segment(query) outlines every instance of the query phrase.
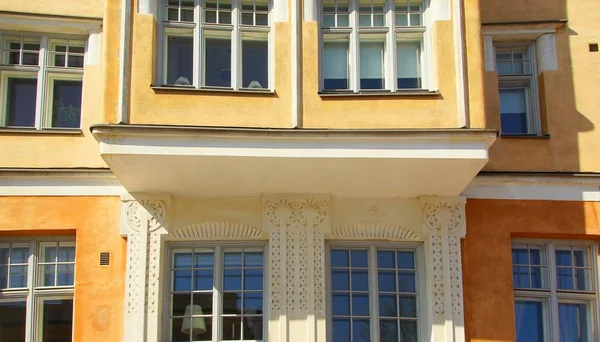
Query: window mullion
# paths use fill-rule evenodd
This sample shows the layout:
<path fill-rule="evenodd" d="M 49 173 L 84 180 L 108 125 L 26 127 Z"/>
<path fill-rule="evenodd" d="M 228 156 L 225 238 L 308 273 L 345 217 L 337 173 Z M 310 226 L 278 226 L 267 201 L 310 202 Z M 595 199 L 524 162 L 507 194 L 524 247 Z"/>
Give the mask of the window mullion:
<path fill-rule="evenodd" d="M 386 89 L 393 91 L 395 91 L 397 87 L 397 82 L 395 81 L 397 73 L 396 56 L 396 34 L 394 28 L 394 5 L 393 1 L 387 1 L 385 6 L 386 12 L 385 18 L 388 29 L 386 36 L 386 58 L 387 60 L 385 65 L 386 85 Z"/>
<path fill-rule="evenodd" d="M 196 88 L 200 88 L 202 84 L 202 73 L 203 57 L 202 48 L 203 46 L 202 41 L 203 37 L 202 24 L 203 9 L 201 5 L 201 0 L 195 0 L 194 15 L 195 27 L 193 31 L 193 79 L 194 77 L 193 84 Z M 164 63 L 166 68 L 167 63 Z"/>
<path fill-rule="evenodd" d="M 376 247 L 372 245 L 369 248 L 369 267 L 368 272 L 370 280 L 371 286 L 371 305 L 370 310 L 371 314 L 371 340 L 374 342 L 378 342 L 380 337 L 379 336 L 379 316 L 378 289 L 377 262 Z"/>
<path fill-rule="evenodd" d="M 40 38 L 40 48 L 38 53 L 39 63 L 39 69 L 37 79 L 36 105 L 35 126 L 38 130 L 42 129 L 44 125 L 46 118 L 45 111 L 46 113 L 46 108 L 45 108 L 47 88 L 46 80 L 47 76 L 46 72 L 47 58 L 49 42 L 47 35 Z"/>
<path fill-rule="evenodd" d="M 559 326 L 558 303 L 557 292 L 556 269 L 555 255 L 554 244 L 551 243 L 547 245 L 548 261 L 548 277 L 551 293 L 549 306 L 548 310 L 548 314 L 550 317 L 550 332 L 549 341 L 554 342 L 559 342 Z"/>
<path fill-rule="evenodd" d="M 239 83 L 241 68 L 241 53 L 240 55 L 241 47 L 241 37 L 239 21 L 240 14 L 241 0 L 232 0 L 232 18 L 233 30 L 231 34 L 231 87 L 235 90 L 239 90 Z"/>
<path fill-rule="evenodd" d="M 359 18 L 358 13 L 359 10 L 357 2 L 359 0 L 351 0 L 350 7 L 350 24 L 352 31 L 350 34 L 350 75 L 349 75 L 351 84 L 350 89 L 357 93 L 360 88 L 360 61 L 359 56 L 360 48 L 358 30 L 358 22 Z"/>
<path fill-rule="evenodd" d="M 25 341 L 30 342 L 34 341 L 36 320 L 35 319 L 35 313 L 36 309 L 34 293 L 34 285 L 37 260 L 35 251 L 37 246 L 35 242 L 31 240 L 29 248 L 28 269 L 27 281 L 28 287 L 28 294 L 26 304 L 26 322 Z"/>
<path fill-rule="evenodd" d="M 214 251 L 214 255 L 213 259 L 215 263 L 214 266 L 214 270 L 213 301 L 213 314 L 212 321 L 213 325 L 212 340 L 215 341 L 220 341 L 221 337 L 221 314 L 222 310 L 221 306 L 222 280 L 223 275 L 222 262 L 222 254 L 220 246 L 215 246 Z"/>

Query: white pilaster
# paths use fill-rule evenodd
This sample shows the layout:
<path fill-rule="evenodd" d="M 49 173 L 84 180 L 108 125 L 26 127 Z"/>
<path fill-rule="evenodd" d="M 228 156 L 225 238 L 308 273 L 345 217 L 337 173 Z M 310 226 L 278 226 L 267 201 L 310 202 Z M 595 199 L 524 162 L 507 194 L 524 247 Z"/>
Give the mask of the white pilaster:
<path fill-rule="evenodd" d="M 161 254 L 161 235 L 166 233 L 165 225 L 167 214 L 167 207 L 168 201 L 159 199 L 143 199 L 126 198 L 122 200 L 122 214 L 125 225 L 121 230 L 127 237 L 127 253 L 126 298 L 124 324 L 124 336 L 123 341 L 130 342 L 151 342 L 158 341 L 160 321 L 159 316 L 159 274 Z"/>
<path fill-rule="evenodd" d="M 427 237 L 425 242 L 427 253 L 427 277 L 431 280 L 428 290 L 428 297 L 431 304 L 431 309 L 429 313 L 429 319 L 432 324 L 430 341 L 465 342 L 462 290 L 462 268 L 461 263 L 460 240 L 466 234 L 464 198 L 460 197 L 445 198 L 441 197 L 420 198 L 423 232 Z"/>

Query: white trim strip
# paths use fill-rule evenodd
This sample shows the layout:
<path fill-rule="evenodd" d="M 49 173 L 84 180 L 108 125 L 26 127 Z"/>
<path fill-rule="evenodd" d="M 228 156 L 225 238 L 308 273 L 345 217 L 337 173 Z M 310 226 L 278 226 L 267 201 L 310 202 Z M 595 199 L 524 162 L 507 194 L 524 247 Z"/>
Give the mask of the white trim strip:
<path fill-rule="evenodd" d="M 461 193 L 468 198 L 479 199 L 534 200 L 578 201 L 585 201 L 600 202 L 600 181 L 598 178 L 588 179 L 581 179 L 577 177 L 508 177 L 483 177 L 479 176 Z"/>
<path fill-rule="evenodd" d="M 125 191 L 117 179 L 112 175 L 101 176 L 97 175 L 92 176 L 80 175 L 68 175 L 55 176 L 25 175 L 0 176 L 0 196 L 120 196 Z"/>

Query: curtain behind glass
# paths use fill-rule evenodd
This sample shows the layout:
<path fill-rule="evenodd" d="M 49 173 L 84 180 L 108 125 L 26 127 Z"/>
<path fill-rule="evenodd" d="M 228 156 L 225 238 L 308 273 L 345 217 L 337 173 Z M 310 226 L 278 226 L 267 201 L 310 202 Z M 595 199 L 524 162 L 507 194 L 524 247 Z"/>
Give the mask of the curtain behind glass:
<path fill-rule="evenodd" d="M 539 302 L 515 301 L 516 341 L 519 342 L 544 342 L 543 303 Z"/>
<path fill-rule="evenodd" d="M 397 42 L 397 87 L 400 89 L 410 89 L 421 88 L 421 79 L 419 71 L 419 62 L 420 42 Z"/>
<path fill-rule="evenodd" d="M 384 89 L 383 64 L 383 60 L 384 42 L 368 42 L 360 42 L 360 89 Z"/>
<path fill-rule="evenodd" d="M 348 89 L 348 41 L 344 41 L 340 42 L 336 41 L 337 42 L 324 42 L 323 64 L 324 86 L 324 90 Z"/>

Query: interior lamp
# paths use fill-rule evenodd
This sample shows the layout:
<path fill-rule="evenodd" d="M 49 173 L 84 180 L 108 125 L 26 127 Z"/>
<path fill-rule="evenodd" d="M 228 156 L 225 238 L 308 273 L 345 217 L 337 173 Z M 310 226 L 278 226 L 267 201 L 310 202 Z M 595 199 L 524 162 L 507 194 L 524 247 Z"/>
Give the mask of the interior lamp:
<path fill-rule="evenodd" d="M 185 310 L 185 317 L 182 324 L 181 331 L 182 333 L 194 336 L 199 335 L 206 333 L 206 326 L 204 317 L 193 317 L 191 316 L 203 315 L 202 307 L 199 305 L 188 305 Z"/>

